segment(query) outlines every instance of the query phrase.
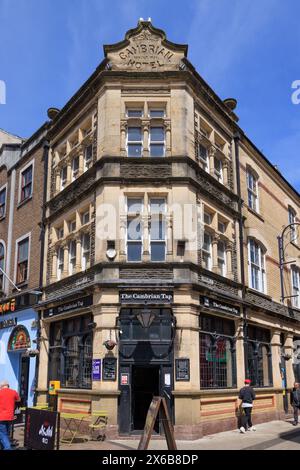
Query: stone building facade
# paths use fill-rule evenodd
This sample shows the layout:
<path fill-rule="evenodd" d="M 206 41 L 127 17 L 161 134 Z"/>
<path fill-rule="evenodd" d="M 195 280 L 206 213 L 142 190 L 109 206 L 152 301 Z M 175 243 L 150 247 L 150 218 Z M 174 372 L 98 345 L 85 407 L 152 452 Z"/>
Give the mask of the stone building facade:
<path fill-rule="evenodd" d="M 277 235 L 288 220 L 289 206 L 299 215 L 299 195 L 255 147 L 239 127 L 232 100 L 222 101 L 198 74 L 187 58 L 187 46 L 170 43 L 163 31 L 156 29 L 150 22 L 140 21 L 119 44 L 104 46 L 104 59 L 94 73 L 63 108 L 53 113 L 47 137 L 49 141 L 47 196 L 43 224 L 45 231 L 44 271 L 43 276 L 44 296 L 38 307 L 41 316 L 40 361 L 38 386 L 39 400 L 45 401 L 51 379 L 59 382 L 57 393 L 59 410 L 108 410 L 110 436 L 125 435 L 141 431 L 152 395 L 160 395 L 166 398 L 177 438 L 197 438 L 209 433 L 236 427 L 238 418 L 238 391 L 249 374 L 257 391 L 254 415 L 257 422 L 281 417 L 284 411 L 283 394 L 293 383 L 293 342 L 297 343 L 299 323 L 296 296 L 289 307 L 280 302 L 278 258 L 276 253 Z M 294 239 L 289 254 L 299 259 L 298 244 Z M 293 276 L 286 271 L 287 280 Z"/>

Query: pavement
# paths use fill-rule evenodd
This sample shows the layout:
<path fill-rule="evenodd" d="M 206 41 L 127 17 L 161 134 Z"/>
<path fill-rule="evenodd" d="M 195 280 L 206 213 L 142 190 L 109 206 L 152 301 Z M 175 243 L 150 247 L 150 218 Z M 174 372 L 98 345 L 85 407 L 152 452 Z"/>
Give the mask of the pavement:
<path fill-rule="evenodd" d="M 206 436 L 198 440 L 188 441 L 176 440 L 178 450 L 300 450 L 300 425 L 293 427 L 291 419 L 286 421 L 274 421 L 256 425 L 256 431 L 249 431 L 242 435 L 238 430 L 228 431 Z M 120 439 L 118 440 L 92 441 L 82 441 L 74 442 L 70 445 L 66 444 L 62 444 L 60 450 L 118 450 L 123 451 L 130 450 L 134 450 L 138 448 L 139 439 Z M 156 438 L 151 441 L 149 445 L 149 450 L 166 450 L 167 446 L 165 440 Z M 18 442 L 21 447 L 23 444 L 24 429 L 19 427 L 15 429 L 14 437 Z"/>

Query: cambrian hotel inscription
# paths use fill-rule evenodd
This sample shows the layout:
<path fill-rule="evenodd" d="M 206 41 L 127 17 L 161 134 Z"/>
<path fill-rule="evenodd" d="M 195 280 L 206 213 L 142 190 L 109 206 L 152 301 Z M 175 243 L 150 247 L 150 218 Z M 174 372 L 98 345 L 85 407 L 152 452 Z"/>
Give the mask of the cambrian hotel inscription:
<path fill-rule="evenodd" d="M 130 46 L 118 53 L 119 59 L 122 67 L 130 68 L 138 70 L 143 69 L 153 69 L 158 70 L 170 65 L 174 67 L 174 61 L 176 54 L 161 45 L 160 39 L 150 34 L 144 33 L 132 39 Z"/>

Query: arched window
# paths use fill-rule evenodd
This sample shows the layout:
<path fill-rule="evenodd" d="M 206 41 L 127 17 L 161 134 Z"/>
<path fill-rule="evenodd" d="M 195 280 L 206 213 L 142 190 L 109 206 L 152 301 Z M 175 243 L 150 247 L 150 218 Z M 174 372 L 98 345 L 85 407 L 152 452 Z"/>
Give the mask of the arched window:
<path fill-rule="evenodd" d="M 5 250 L 4 245 L 1 241 L 0 243 L 0 280 L 0 291 L 2 291 L 4 286 L 4 275 L 2 271 L 1 270 L 5 271 L 4 270 L 5 264 Z"/>
<path fill-rule="evenodd" d="M 248 254 L 249 276 L 249 286 L 254 289 L 264 293 L 266 293 L 265 267 L 265 251 L 262 245 L 255 240 L 250 238 L 248 241 Z"/>
<path fill-rule="evenodd" d="M 235 353 L 234 322 L 220 317 L 216 317 L 205 315 L 201 315 L 200 352 L 200 389 L 219 388 L 231 388 L 236 386 L 236 357 Z"/>

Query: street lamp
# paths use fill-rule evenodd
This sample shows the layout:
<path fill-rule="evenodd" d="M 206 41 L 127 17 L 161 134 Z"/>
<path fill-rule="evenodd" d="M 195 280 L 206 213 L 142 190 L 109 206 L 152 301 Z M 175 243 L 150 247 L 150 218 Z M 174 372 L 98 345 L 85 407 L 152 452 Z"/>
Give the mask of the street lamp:
<path fill-rule="evenodd" d="M 146 329 L 150 327 L 152 323 L 156 316 L 152 309 L 147 308 L 147 305 L 146 302 L 144 307 L 136 316 L 142 326 L 142 327 Z"/>
<path fill-rule="evenodd" d="M 295 263 L 295 260 L 291 261 L 285 261 L 285 251 L 288 245 L 295 240 L 296 236 L 294 239 L 290 239 L 286 245 L 284 245 L 284 238 L 286 233 L 290 228 L 290 233 L 294 233 L 295 231 L 295 227 L 300 225 L 297 221 L 286 226 L 281 233 L 277 238 L 278 239 L 279 257 L 280 274 L 281 296 L 281 302 L 285 302 L 283 301 L 288 298 L 297 297 L 297 295 L 285 296 L 284 289 L 284 266 L 290 264 Z"/>

